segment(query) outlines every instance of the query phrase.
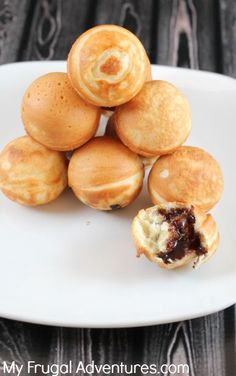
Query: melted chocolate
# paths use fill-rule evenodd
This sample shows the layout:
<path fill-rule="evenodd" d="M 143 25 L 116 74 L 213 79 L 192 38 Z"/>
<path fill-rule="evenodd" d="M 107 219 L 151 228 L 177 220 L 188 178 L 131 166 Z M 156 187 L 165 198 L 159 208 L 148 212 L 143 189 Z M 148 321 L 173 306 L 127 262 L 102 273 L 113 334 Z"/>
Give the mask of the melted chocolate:
<path fill-rule="evenodd" d="M 164 218 L 164 220 L 171 224 L 169 231 L 170 231 L 171 235 L 169 240 L 167 243 L 166 252 L 159 253 L 158 256 L 166 263 L 170 263 L 173 261 L 182 259 L 187 253 L 191 251 L 195 251 L 196 255 L 199 256 L 207 252 L 205 248 L 201 244 L 200 234 L 194 230 L 195 217 L 191 209 L 177 208 L 175 209 L 165 210 L 163 209 L 159 210 L 159 214 L 161 214 Z"/>

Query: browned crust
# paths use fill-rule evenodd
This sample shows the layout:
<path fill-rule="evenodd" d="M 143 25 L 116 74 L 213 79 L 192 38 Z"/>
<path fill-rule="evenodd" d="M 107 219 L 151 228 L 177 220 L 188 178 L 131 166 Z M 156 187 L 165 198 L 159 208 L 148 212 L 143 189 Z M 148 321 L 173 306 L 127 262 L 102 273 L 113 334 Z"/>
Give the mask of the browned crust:
<path fill-rule="evenodd" d="M 135 152 L 145 157 L 149 157 L 166 154 L 173 151 L 186 141 L 191 129 L 191 116 L 189 103 L 185 96 L 175 87 L 166 81 L 154 80 L 145 83 L 143 87 L 136 97 L 116 109 L 114 119 L 117 134 L 125 145 Z"/>
<path fill-rule="evenodd" d="M 21 114 L 25 129 L 27 133 L 38 142 L 46 146 L 51 149 L 61 151 L 66 151 L 74 149 L 86 143 L 95 133 L 98 127 L 101 113 L 101 109 L 92 105 L 86 103 L 79 96 L 72 87 L 69 81 L 67 74 L 60 72 L 53 72 L 42 76 L 32 82 L 25 92 L 22 103 L 22 109 Z"/>
<path fill-rule="evenodd" d="M 196 147 L 182 146 L 173 153 L 159 158 L 154 164 L 148 178 L 148 189 L 151 199 L 154 204 L 159 204 L 163 202 L 174 202 L 178 201 L 192 204 L 206 212 L 216 205 L 220 198 L 223 190 L 223 176 L 218 163 L 209 153 L 202 149 Z M 169 176 L 162 177 L 163 172 Z"/>
<path fill-rule="evenodd" d="M 67 163 L 64 155 L 59 152 L 50 150 L 38 143 L 28 136 L 24 136 L 16 139 L 9 143 L 3 150 L 0 155 L 0 187 L 3 193 L 10 199 L 24 205 L 31 206 L 42 205 L 54 200 L 60 195 L 67 185 Z"/>
<path fill-rule="evenodd" d="M 143 166 L 137 155 L 136 155 L 117 140 L 104 136 L 95 138 L 74 153 L 70 161 L 68 173 L 69 179 L 69 183 L 75 194 L 81 201 L 94 208 L 104 210 L 110 210 L 115 206 L 124 207 L 133 201 L 137 196 L 141 190 L 143 181 L 144 171 Z"/>
<path fill-rule="evenodd" d="M 100 106 L 113 107 L 126 102 L 132 98 L 139 92 L 147 78 L 150 79 L 150 65 L 144 48 L 138 38 L 128 30 L 116 25 L 99 25 L 88 30 L 80 36 L 74 43 L 69 53 L 67 64 L 68 75 L 75 90 L 88 102 Z M 127 58 L 129 59 L 128 68 L 127 67 Z"/>

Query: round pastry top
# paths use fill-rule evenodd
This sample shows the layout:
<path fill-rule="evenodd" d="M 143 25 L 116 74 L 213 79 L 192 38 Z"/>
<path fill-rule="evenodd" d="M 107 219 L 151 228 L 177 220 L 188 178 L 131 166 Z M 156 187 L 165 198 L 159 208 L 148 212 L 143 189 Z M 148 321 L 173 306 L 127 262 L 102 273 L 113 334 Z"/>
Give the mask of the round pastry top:
<path fill-rule="evenodd" d="M 93 104 L 101 106 L 112 107 L 126 102 L 136 95 L 141 88 L 148 75 L 148 68 L 150 71 L 150 65 L 144 48 L 138 38 L 129 31 L 119 26 L 113 25 L 100 25 L 88 30 L 77 39 L 72 47 L 68 57 L 68 74 L 74 87 L 84 99 Z"/>
<path fill-rule="evenodd" d="M 114 119 L 118 135 L 122 142 L 134 151 L 144 156 L 152 156 L 164 154 L 173 150 L 182 144 L 186 139 L 191 129 L 191 116 L 190 107 L 187 98 L 173 85 L 165 81 L 156 80 L 145 83 L 143 87 L 136 97 L 116 109 Z"/>

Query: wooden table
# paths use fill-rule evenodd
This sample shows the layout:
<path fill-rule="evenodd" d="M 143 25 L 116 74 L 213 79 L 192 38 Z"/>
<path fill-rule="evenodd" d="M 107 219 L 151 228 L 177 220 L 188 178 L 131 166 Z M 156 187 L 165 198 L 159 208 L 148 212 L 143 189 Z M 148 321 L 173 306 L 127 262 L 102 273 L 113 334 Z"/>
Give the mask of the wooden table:
<path fill-rule="evenodd" d="M 125 26 L 139 36 L 146 48 L 152 63 L 180 66 L 217 72 L 236 77 L 236 2 L 232 0 L 84 0 L 20 0 L 0 0 L 0 63 L 27 60 L 65 59 L 72 41 L 84 30 L 96 24 L 113 23 Z M 137 363 L 155 363 L 159 365 L 166 363 L 187 363 L 190 368 L 190 374 L 196 376 L 232 376 L 236 374 L 236 338 L 235 334 L 236 316 L 235 306 L 205 317 L 178 323 L 143 328 L 111 330 L 71 329 L 35 325 L 0 319 L 0 362 L 14 360 L 24 364 L 31 359 L 41 363 L 64 363 L 71 359 L 76 362 L 82 359 L 85 363 L 94 359 L 96 363 L 112 363 L 116 362 Z"/>

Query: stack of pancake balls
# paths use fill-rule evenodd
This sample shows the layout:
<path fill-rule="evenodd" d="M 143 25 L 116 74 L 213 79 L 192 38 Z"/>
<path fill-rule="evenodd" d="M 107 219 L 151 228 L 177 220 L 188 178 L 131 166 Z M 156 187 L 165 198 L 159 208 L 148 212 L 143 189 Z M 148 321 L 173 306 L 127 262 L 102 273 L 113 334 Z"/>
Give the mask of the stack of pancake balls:
<path fill-rule="evenodd" d="M 223 189 L 223 178 L 219 165 L 209 153 L 197 147 L 182 146 L 191 131 L 191 113 L 188 99 L 171 83 L 160 80 L 152 80 L 150 63 L 144 48 L 138 38 L 126 29 L 115 25 L 101 25 L 88 30 L 77 39 L 70 50 L 67 63 L 67 73 L 52 72 L 37 78 L 27 89 L 22 100 L 22 119 L 27 135 L 16 139 L 9 143 L 0 154 L 0 188 L 7 197 L 23 205 L 33 206 L 45 204 L 57 198 L 69 184 L 78 199 L 92 208 L 100 210 L 111 210 L 125 207 L 134 201 L 142 189 L 145 166 L 152 166 L 148 178 L 148 191 L 154 206 L 140 211 L 132 222 L 132 233 L 138 255 L 143 254 L 164 268 L 172 269 L 193 261 L 194 266 L 208 259 L 216 250 L 220 238 L 214 219 L 208 212 L 219 200 Z M 110 116 L 104 136 L 95 137 L 102 112 Z"/>

